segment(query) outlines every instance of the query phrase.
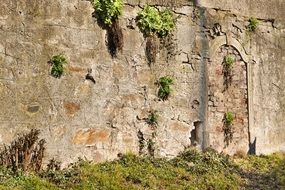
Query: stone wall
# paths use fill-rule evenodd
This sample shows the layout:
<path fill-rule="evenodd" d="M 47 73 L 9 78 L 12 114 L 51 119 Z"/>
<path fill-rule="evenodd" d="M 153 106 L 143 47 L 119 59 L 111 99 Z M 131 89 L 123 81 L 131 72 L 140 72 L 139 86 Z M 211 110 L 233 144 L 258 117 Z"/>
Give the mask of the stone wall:
<path fill-rule="evenodd" d="M 16 136 L 33 128 L 40 128 L 42 137 L 47 140 L 47 159 L 53 157 L 66 163 L 75 161 L 79 157 L 99 161 L 116 158 L 118 153 L 131 152 L 148 154 L 148 142 L 153 141 L 156 156 L 174 156 L 189 146 L 203 147 L 212 146 L 218 150 L 233 154 L 237 151 L 249 151 L 249 146 L 257 153 L 268 153 L 285 149 L 284 116 L 285 112 L 284 85 L 281 80 L 285 78 L 284 53 L 284 15 L 285 10 L 282 0 L 276 1 L 262 16 L 250 2 L 240 2 L 236 8 L 227 3 L 223 7 L 213 1 L 196 2 L 197 7 L 189 1 L 147 1 L 161 8 L 169 5 L 176 18 L 176 28 L 171 36 L 159 42 L 159 50 L 156 63 L 150 67 L 147 63 L 145 52 L 145 39 L 135 24 L 135 18 L 145 1 L 127 0 L 124 5 L 124 14 L 120 20 L 120 24 L 123 29 L 124 41 L 124 50 L 113 59 L 106 46 L 106 31 L 99 26 L 92 14 L 94 10 L 89 1 L 77 0 L 62 1 L 56 0 L 4 0 L 0 6 L 0 104 L 0 145 L 11 142 Z M 235 141 L 224 150 L 223 131 L 215 129 L 222 127 L 222 115 L 225 110 L 215 111 L 211 102 L 212 84 L 219 86 L 223 76 L 217 75 L 223 55 L 219 50 L 226 45 L 237 57 L 235 85 L 232 86 L 234 96 L 224 94 L 220 96 L 232 109 L 237 107 L 235 115 L 234 128 L 236 128 Z M 61 79 L 53 78 L 50 74 L 51 67 L 48 63 L 52 55 L 63 53 L 68 59 L 67 71 Z M 173 91 L 168 101 L 161 101 L 157 96 L 158 87 L 155 82 L 161 77 L 166 75 L 174 78 Z M 249 16 L 255 16 L 259 19 L 260 25 L 255 33 L 249 33 L 246 28 Z M 158 127 L 154 129 L 145 122 L 150 112 L 155 110 L 159 113 Z M 96 85 L 85 79 L 86 71 L 91 68 Z M 263 6 L 265 1 L 259 0 L 256 7 Z M 252 15 L 245 11 L 251 9 Z M 218 88 L 217 92 L 224 93 Z"/>
<path fill-rule="evenodd" d="M 215 57 L 213 57 L 208 67 L 209 81 L 209 115 L 208 113 L 209 120 L 208 124 L 210 129 L 210 144 L 219 151 L 224 151 L 233 154 L 237 151 L 246 151 L 248 148 L 249 133 L 248 122 L 248 110 L 247 106 L 248 102 L 247 91 L 247 72 L 246 63 L 241 58 L 237 50 L 235 50 L 232 46 L 228 46 L 223 45 L 218 51 Z M 235 119 L 227 135 L 225 133 L 225 123 L 224 119 L 226 113 L 232 113 Z M 232 65 L 229 69 L 229 74 L 226 74 L 225 62 L 224 59 L 227 56 L 233 57 L 234 61 Z M 226 141 L 225 135 L 232 138 L 227 139 Z"/>

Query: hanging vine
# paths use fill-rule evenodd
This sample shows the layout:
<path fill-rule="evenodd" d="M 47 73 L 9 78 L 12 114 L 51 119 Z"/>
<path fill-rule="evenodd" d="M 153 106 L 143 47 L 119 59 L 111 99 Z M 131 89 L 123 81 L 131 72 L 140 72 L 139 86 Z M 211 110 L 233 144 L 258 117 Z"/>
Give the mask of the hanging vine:
<path fill-rule="evenodd" d="M 225 89 L 229 89 L 227 88 L 231 85 L 232 81 L 232 75 L 233 77 L 232 69 L 234 61 L 235 61 L 233 56 L 231 55 L 227 55 L 224 57 L 223 66 L 224 82 Z"/>

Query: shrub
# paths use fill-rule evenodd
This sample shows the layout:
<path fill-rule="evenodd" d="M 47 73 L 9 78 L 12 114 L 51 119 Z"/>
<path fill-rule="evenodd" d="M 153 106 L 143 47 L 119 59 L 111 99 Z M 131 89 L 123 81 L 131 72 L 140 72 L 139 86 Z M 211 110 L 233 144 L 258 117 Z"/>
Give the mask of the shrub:
<path fill-rule="evenodd" d="M 248 30 L 251 32 L 254 32 L 257 28 L 259 23 L 257 19 L 253 17 L 252 16 L 249 20 Z"/>
<path fill-rule="evenodd" d="M 43 139 L 39 140 L 39 130 L 33 129 L 27 134 L 23 134 L 25 135 L 20 136 L 12 142 L 10 146 L 5 146 L 3 150 L 1 150 L 0 155 L 0 165 L 4 166 L 8 168 L 12 169 L 13 172 L 22 171 L 26 172 L 27 171 L 38 171 L 41 169 L 43 157 L 44 157 L 45 145 L 45 140 Z"/>
<path fill-rule="evenodd" d="M 61 54 L 58 55 L 56 55 L 52 57 L 51 61 L 50 61 L 52 65 L 51 74 L 53 76 L 57 78 L 60 78 L 64 71 L 64 66 L 62 65 L 67 64 L 66 58 Z"/>
<path fill-rule="evenodd" d="M 105 24 L 109 26 L 111 26 L 114 20 L 117 20 L 122 13 L 123 4 L 121 0 L 92 0 L 91 2 L 100 20 Z"/>
<path fill-rule="evenodd" d="M 39 175 L 42 178 L 47 180 L 52 183 L 57 185 L 59 187 L 64 187 L 64 184 L 70 184 L 74 185 L 80 182 L 80 176 L 81 172 L 80 168 L 89 163 L 79 158 L 77 162 L 69 164 L 68 167 L 65 168 L 61 170 L 60 168 L 62 163 L 54 159 L 51 159 L 48 164 L 46 169 L 40 172 Z"/>
<path fill-rule="evenodd" d="M 161 77 L 158 82 L 160 87 L 159 86 L 158 97 L 161 98 L 163 100 L 167 100 L 171 92 L 171 90 L 170 85 L 173 84 L 173 79 L 171 77 L 167 76 L 163 77 Z"/>
<path fill-rule="evenodd" d="M 195 149 L 187 149 L 183 152 L 179 154 L 176 158 L 173 159 L 175 165 L 179 167 L 183 167 L 188 171 L 192 172 L 192 173 L 201 175 L 217 171 L 221 171 L 233 167 L 229 159 L 229 157 L 210 148 L 206 148 L 204 152 L 199 151 Z"/>
<path fill-rule="evenodd" d="M 172 13 L 168 10 L 160 11 L 154 7 L 147 5 L 139 13 L 137 17 L 137 20 L 138 26 L 142 32 L 148 36 L 155 34 L 159 36 L 160 37 L 164 37 L 171 33 L 174 28 L 174 21 Z"/>

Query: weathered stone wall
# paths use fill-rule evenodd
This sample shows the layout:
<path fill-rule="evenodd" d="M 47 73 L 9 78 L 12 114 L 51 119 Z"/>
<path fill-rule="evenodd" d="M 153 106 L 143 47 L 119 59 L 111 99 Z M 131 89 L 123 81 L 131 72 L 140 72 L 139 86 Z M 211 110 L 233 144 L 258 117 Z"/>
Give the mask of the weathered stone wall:
<path fill-rule="evenodd" d="M 197 2 L 197 6 L 188 1 L 147 1 L 159 7 L 170 6 L 177 20 L 175 30 L 172 35 L 160 43 L 160 50 L 155 64 L 149 68 L 145 54 L 145 39 L 135 24 L 135 17 L 145 2 L 130 0 L 124 3 L 124 14 L 120 21 L 124 36 L 124 49 L 116 58 L 112 58 L 106 46 L 106 31 L 99 27 L 92 14 L 94 10 L 89 1 L 72 0 L 68 1 L 50 0 L 4 0 L 0 6 L 0 104 L 0 144 L 9 143 L 16 135 L 27 131 L 32 128 L 40 128 L 43 136 L 47 141 L 47 158 L 54 157 L 67 163 L 82 157 L 98 161 L 115 158 L 119 152 L 123 153 L 129 151 L 138 153 L 142 144 L 144 145 L 142 152 L 147 153 L 149 138 L 154 142 L 156 156 L 173 156 L 191 144 L 199 147 L 211 145 L 219 150 L 234 154 L 237 150 L 249 151 L 249 143 L 259 153 L 267 153 L 285 149 L 284 116 L 285 112 L 284 85 L 281 79 L 285 79 L 284 52 L 284 3 L 280 0 L 275 3 L 261 15 L 258 7 L 263 5 L 265 1 L 258 1 L 256 6 L 249 2 L 243 1 L 234 7 L 228 2 L 223 7 L 213 1 Z M 223 144 L 215 143 L 212 137 L 223 139 L 223 131 L 214 130 L 223 118 L 211 116 L 216 114 L 208 103 L 211 90 L 208 86 L 216 80 L 211 77 L 211 70 L 217 69 L 219 62 L 224 58 L 216 51 L 224 45 L 232 46 L 239 57 L 239 71 L 243 87 L 246 79 L 248 94 L 244 89 L 238 97 L 225 96 L 234 104 L 242 100 L 240 119 L 244 121 L 242 125 L 237 126 L 236 141 L 243 141 L 224 150 Z M 59 79 L 53 78 L 50 74 L 51 67 L 48 63 L 52 55 L 63 53 L 68 59 L 67 73 Z M 155 83 L 159 78 L 166 75 L 174 77 L 173 91 L 168 101 L 160 101 L 157 97 L 158 87 Z M 248 16 L 255 16 L 260 19 L 260 24 L 256 32 L 252 34 L 246 31 Z M 157 110 L 159 114 L 158 127 L 154 130 L 144 120 L 152 110 Z M 90 67 L 96 84 L 84 79 Z M 213 126 L 210 118 L 214 118 L 216 124 Z M 250 15 L 247 10 L 252 10 Z"/>
<path fill-rule="evenodd" d="M 248 102 L 247 91 L 247 74 L 246 63 L 242 61 L 241 57 L 237 51 L 231 46 L 227 47 L 223 45 L 210 63 L 208 68 L 209 80 L 209 115 L 208 113 L 209 120 L 208 124 L 210 129 L 210 144 L 219 151 L 224 151 L 233 154 L 237 151 L 246 151 L 248 148 L 249 133 L 248 122 L 248 110 L 247 106 Z M 225 113 L 232 113 L 234 116 L 234 121 L 228 132 L 224 133 L 226 127 L 224 119 Z M 224 64 L 224 60 L 225 56 L 231 56 L 234 60 L 233 65 L 229 68 L 228 75 L 225 74 L 226 70 Z M 229 139 L 227 141 L 224 135 L 228 135 Z"/>

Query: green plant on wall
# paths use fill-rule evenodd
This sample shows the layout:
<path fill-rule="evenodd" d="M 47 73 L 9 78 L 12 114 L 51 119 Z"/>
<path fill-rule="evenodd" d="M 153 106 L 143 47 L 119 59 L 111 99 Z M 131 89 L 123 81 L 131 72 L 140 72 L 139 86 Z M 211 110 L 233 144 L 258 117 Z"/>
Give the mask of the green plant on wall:
<path fill-rule="evenodd" d="M 226 55 L 224 58 L 224 64 L 227 66 L 225 67 L 231 68 L 235 60 L 233 56 L 231 55 Z"/>
<path fill-rule="evenodd" d="M 167 100 L 171 92 L 171 87 L 169 86 L 173 84 L 173 80 L 172 78 L 168 76 L 163 76 L 165 77 L 161 77 L 158 82 L 159 86 L 158 95 L 159 98 L 163 100 Z"/>
<path fill-rule="evenodd" d="M 97 14 L 101 21 L 103 21 L 105 25 L 111 26 L 115 19 L 116 21 L 122 13 L 123 4 L 121 0 L 92 0 L 91 2 Z"/>
<path fill-rule="evenodd" d="M 158 30 L 158 34 L 160 37 L 164 37 L 169 35 L 173 30 L 175 25 L 173 17 L 173 14 L 169 11 L 171 10 L 165 10 L 160 13 L 162 24 L 162 25 L 159 31 Z"/>
<path fill-rule="evenodd" d="M 249 17 L 249 22 L 248 29 L 250 32 L 254 32 L 257 28 L 259 23 L 257 19 L 253 17 L 251 17 L 250 19 Z"/>
<path fill-rule="evenodd" d="M 67 61 L 65 57 L 63 56 L 65 55 L 60 54 L 58 55 L 53 56 L 51 60 L 50 61 L 51 65 L 52 63 L 51 75 L 57 78 L 60 78 L 64 72 L 64 64 L 67 64 Z"/>
<path fill-rule="evenodd" d="M 157 8 L 147 5 L 138 13 L 137 20 L 137 24 L 140 29 L 146 36 L 150 36 L 155 34 L 159 36 L 160 37 L 164 37 L 170 34 L 173 30 L 175 25 L 172 13 L 168 10 L 160 11 Z"/>
<path fill-rule="evenodd" d="M 150 125 L 156 127 L 158 125 L 158 121 L 159 115 L 157 112 L 158 111 L 151 111 L 149 115 L 148 114 L 148 118 L 146 118 L 146 122 Z"/>
<path fill-rule="evenodd" d="M 226 144 L 226 146 L 228 146 L 232 140 L 233 138 L 233 128 L 234 114 L 231 112 L 226 112 L 224 115 L 223 123 L 224 123 L 223 129 L 224 131 L 224 141 Z"/>
<path fill-rule="evenodd" d="M 232 74 L 233 76 L 232 71 L 233 65 L 235 61 L 234 57 L 231 55 L 227 55 L 224 57 L 223 66 L 224 82 L 225 88 L 227 89 L 231 83 L 232 81 Z"/>
<path fill-rule="evenodd" d="M 155 62 L 156 58 L 157 50 L 156 38 L 158 37 L 163 38 L 167 36 L 173 31 L 175 24 L 173 16 L 173 14 L 167 9 L 163 11 L 160 11 L 156 8 L 152 6 L 147 5 L 138 13 L 137 20 L 137 24 L 140 30 L 146 37 L 146 56 L 149 63 L 150 64 L 154 62 Z"/>
<path fill-rule="evenodd" d="M 122 14 L 123 5 L 122 0 L 92 0 L 91 2 L 95 10 L 96 14 L 100 22 L 103 23 L 103 28 L 107 28 L 107 43 L 108 49 L 113 58 L 114 57 L 115 57 L 117 53 L 117 50 L 122 50 L 123 48 L 123 35 L 122 28 L 120 27 L 118 19 Z"/>

